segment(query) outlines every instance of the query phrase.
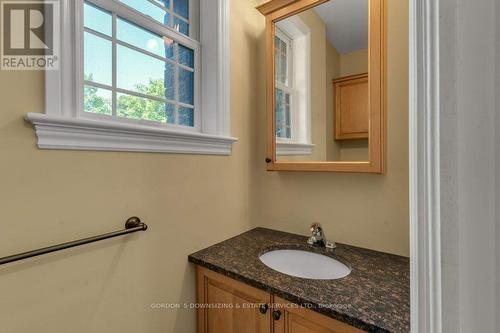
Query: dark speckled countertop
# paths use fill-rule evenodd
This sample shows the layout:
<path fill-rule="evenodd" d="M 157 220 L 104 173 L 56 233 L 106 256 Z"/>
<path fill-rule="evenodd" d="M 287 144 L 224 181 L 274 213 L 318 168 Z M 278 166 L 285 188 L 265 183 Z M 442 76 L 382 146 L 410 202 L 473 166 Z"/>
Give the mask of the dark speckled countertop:
<path fill-rule="evenodd" d="M 271 293 L 292 302 L 310 307 L 315 311 L 369 332 L 410 332 L 410 274 L 408 258 L 361 248 L 340 244 L 332 251 L 311 246 L 306 243 L 307 237 L 264 228 L 257 228 L 190 255 L 189 261 Z M 336 280 L 312 280 L 289 276 L 268 268 L 259 259 L 259 255 L 274 249 L 300 249 L 312 251 L 330 256 L 349 266 L 352 270 L 351 274 L 344 278 Z"/>

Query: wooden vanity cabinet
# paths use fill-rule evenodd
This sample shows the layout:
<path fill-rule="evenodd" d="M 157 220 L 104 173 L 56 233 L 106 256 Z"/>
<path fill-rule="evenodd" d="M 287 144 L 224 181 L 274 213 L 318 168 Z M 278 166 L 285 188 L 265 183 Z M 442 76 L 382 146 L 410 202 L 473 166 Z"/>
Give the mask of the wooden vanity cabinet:
<path fill-rule="evenodd" d="M 361 74 L 352 76 L 344 77 L 333 80 L 334 112 L 335 118 L 334 131 L 336 140 L 367 139 L 369 136 L 369 95 L 368 74 Z"/>
<path fill-rule="evenodd" d="M 197 302 L 202 305 L 197 309 L 197 321 L 198 333 L 360 333 L 365 332 L 341 322 L 307 309 L 291 306 L 289 302 L 273 295 L 199 266 L 197 266 Z M 275 304 L 275 309 L 271 308 L 271 304 Z"/>

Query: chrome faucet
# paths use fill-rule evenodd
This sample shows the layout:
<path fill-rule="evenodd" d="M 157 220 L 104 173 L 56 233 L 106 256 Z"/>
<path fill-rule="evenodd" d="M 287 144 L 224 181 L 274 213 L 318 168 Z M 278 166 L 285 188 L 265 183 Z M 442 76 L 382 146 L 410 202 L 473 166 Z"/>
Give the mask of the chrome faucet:
<path fill-rule="evenodd" d="M 323 247 L 331 249 L 335 248 L 336 246 L 334 242 L 329 242 L 326 238 L 322 227 L 321 224 L 317 223 L 313 223 L 310 227 L 311 235 L 307 241 L 308 244 L 315 246 Z"/>

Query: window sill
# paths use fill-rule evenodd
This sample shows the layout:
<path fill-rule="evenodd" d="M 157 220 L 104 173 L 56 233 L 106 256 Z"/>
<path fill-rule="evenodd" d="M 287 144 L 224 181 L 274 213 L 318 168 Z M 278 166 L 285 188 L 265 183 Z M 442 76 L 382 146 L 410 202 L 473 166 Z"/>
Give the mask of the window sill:
<path fill-rule="evenodd" d="M 148 126 L 82 119 L 54 116 L 38 113 L 27 113 L 26 120 L 34 125 L 40 149 L 113 151 L 152 152 L 188 154 L 230 155 L 232 151 L 232 144 L 236 142 L 237 138 L 199 133 L 176 131 L 160 128 L 152 128 Z"/>
<path fill-rule="evenodd" d="M 300 143 L 278 142 L 276 144 L 276 153 L 278 156 L 297 155 L 311 155 L 313 152 L 314 144 Z"/>

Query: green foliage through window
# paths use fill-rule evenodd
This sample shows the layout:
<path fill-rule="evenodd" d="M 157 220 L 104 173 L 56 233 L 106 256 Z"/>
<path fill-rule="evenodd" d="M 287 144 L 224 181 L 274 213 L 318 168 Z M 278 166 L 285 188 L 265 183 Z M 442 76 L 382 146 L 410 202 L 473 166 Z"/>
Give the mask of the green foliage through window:
<path fill-rule="evenodd" d="M 98 114 L 111 115 L 112 113 L 112 101 L 111 92 L 104 89 L 100 89 L 96 87 L 88 85 L 84 85 L 84 111 L 90 112 Z M 92 81 L 92 75 L 85 75 L 85 80 Z"/>
<path fill-rule="evenodd" d="M 162 102 L 155 100 L 124 94 L 118 94 L 117 99 L 117 116 L 135 119 L 141 119 L 162 122 L 167 122 L 166 107 L 169 103 Z M 164 95 L 164 86 L 162 80 L 150 80 L 149 85 L 138 84 L 136 87 L 137 91 L 145 95 L 158 96 Z"/>
<path fill-rule="evenodd" d="M 166 112 L 174 108 L 172 104 L 151 99 L 125 94 L 117 94 L 117 115 L 124 118 L 151 120 L 150 121 L 175 123 L 175 119 L 167 119 L 167 113 L 172 117 L 172 112 Z M 108 115 L 112 115 L 112 108 L 111 91 L 88 85 L 84 86 L 84 111 L 94 113 Z M 162 80 L 150 80 L 148 85 L 140 84 L 136 86 L 136 91 L 144 95 L 157 96 L 164 95 L 165 88 Z M 86 81 L 92 81 L 92 75 L 84 77 Z M 106 97 L 107 93 L 109 93 L 109 98 Z"/>

